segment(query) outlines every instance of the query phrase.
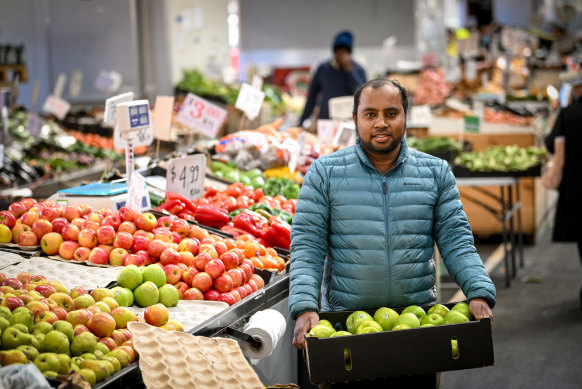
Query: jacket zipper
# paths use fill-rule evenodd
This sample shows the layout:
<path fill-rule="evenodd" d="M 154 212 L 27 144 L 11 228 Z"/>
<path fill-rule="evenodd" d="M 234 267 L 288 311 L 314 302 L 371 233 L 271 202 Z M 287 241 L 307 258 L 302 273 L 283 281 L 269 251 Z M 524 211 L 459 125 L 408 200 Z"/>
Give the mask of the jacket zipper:
<path fill-rule="evenodd" d="M 390 252 L 389 233 L 389 224 L 387 211 L 388 209 L 387 186 L 386 178 L 384 175 L 382 178 L 383 201 L 384 209 L 383 207 L 384 219 L 386 229 L 387 261 L 388 286 L 388 299 L 387 304 L 391 303 L 390 302 L 391 296 L 391 285 L 392 287 L 391 278 L 391 268 L 390 264 L 391 260 Z"/>

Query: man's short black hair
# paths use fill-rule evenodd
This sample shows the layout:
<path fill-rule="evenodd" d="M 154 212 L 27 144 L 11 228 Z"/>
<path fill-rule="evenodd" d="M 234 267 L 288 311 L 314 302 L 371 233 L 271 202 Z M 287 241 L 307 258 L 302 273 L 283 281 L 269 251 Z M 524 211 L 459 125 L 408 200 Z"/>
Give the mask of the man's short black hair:
<path fill-rule="evenodd" d="M 402 104 L 405 116 L 407 115 L 408 103 L 407 92 L 405 88 L 396 80 L 385 79 L 379 78 L 381 79 L 374 79 L 364 84 L 357 89 L 354 95 L 354 99 L 353 114 L 357 116 L 357 111 L 359 104 L 361 94 L 364 89 L 369 87 L 375 89 L 382 87 L 386 85 L 392 85 L 396 87 L 399 91 L 401 96 Z"/>

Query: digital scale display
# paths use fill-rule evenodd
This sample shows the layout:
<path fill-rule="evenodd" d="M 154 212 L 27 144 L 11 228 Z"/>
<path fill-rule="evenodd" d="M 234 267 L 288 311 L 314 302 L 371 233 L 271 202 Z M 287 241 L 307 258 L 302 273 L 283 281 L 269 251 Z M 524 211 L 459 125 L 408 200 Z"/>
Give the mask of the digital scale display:
<path fill-rule="evenodd" d="M 135 128 L 149 126 L 149 122 L 148 107 L 146 104 L 140 105 L 129 107 L 130 128 Z"/>

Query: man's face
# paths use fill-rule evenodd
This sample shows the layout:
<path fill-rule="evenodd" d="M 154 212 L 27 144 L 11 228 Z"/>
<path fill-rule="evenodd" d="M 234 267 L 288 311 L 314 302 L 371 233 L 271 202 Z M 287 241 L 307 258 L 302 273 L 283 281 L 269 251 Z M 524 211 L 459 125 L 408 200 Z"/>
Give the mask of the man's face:
<path fill-rule="evenodd" d="M 356 130 L 359 136 L 361 145 L 366 152 L 374 154 L 389 154 L 395 151 L 399 153 L 399 147 L 405 132 L 406 119 L 399 90 L 394 86 L 389 84 L 378 88 L 367 87 L 362 91 L 357 109 L 357 115 L 353 117 L 356 124 Z"/>

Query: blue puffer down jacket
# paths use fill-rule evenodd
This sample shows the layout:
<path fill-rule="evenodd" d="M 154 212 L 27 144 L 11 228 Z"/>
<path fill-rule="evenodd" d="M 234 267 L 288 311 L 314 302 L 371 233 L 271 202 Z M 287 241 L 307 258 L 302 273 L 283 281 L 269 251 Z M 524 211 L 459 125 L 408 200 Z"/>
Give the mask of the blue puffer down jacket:
<path fill-rule="evenodd" d="M 383 175 L 373 166 L 357 140 L 356 145 L 317 159 L 311 166 L 304 179 L 292 226 L 289 308 L 293 318 L 306 311 L 374 309 L 382 306 L 399 307 L 415 304 L 432 304 L 436 302 L 434 247 L 435 241 L 448 271 L 468 299 L 484 298 L 492 308 L 495 304 L 495 287 L 487 273 L 475 248 L 471 229 L 463 209 L 455 179 L 447 163 L 440 159 L 408 148 L 403 138 L 400 155 L 394 168 Z"/>

